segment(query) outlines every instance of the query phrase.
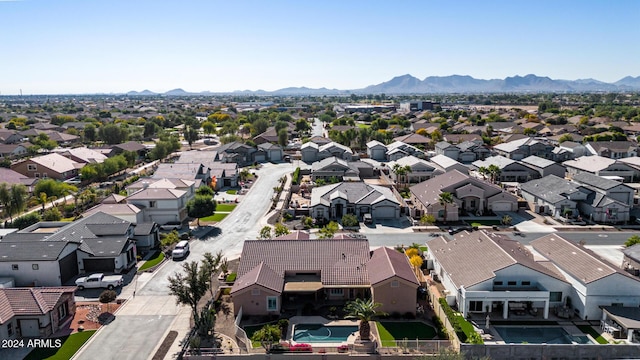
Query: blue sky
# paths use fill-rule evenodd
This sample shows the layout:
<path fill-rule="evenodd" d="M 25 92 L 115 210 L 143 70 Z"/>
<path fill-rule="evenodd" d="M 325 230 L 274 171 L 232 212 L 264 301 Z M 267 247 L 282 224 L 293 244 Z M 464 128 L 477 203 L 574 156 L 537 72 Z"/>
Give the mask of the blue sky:
<path fill-rule="evenodd" d="M 640 0 L 597 1 L 584 0 L 486 1 L 417 1 L 299 0 L 295 1 L 139 0 L 0 0 L 0 94 L 44 94 L 122 92 L 147 89 L 159 92 L 180 88 L 190 91 L 274 90 L 291 86 L 355 89 L 386 81 L 397 75 L 410 74 L 422 79 L 428 76 L 467 75 L 482 79 L 501 78 L 532 73 L 557 79 L 593 78 L 612 83 L 627 75 L 638 76 L 640 60 Z"/>

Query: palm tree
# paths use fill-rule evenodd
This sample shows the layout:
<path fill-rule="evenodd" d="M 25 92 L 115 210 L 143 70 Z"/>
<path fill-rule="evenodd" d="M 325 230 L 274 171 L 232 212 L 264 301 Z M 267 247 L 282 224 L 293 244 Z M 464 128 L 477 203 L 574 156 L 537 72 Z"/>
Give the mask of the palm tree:
<path fill-rule="evenodd" d="M 478 173 L 479 173 L 484 177 L 482 178 L 486 180 L 486 176 L 489 172 L 487 168 L 487 167 L 482 166 L 478 168 Z"/>
<path fill-rule="evenodd" d="M 489 174 L 491 175 L 491 180 L 494 184 L 500 176 L 501 170 L 497 165 L 493 164 L 491 164 L 487 169 Z"/>
<path fill-rule="evenodd" d="M 443 192 L 439 194 L 439 203 L 444 207 L 443 218 L 443 222 L 446 223 L 447 219 L 447 204 L 450 204 L 454 202 L 452 193 L 447 192 Z"/>
<path fill-rule="evenodd" d="M 402 184 L 404 179 L 407 174 L 412 172 L 412 168 L 408 165 L 402 166 L 401 165 L 396 163 L 395 165 L 394 163 L 392 170 L 396 175 L 397 180 L 398 184 Z"/>
<path fill-rule="evenodd" d="M 357 319 L 360 321 L 359 327 L 360 339 L 363 340 L 369 340 L 371 328 L 369 322 L 373 320 L 374 317 L 387 315 L 386 313 L 375 310 L 383 304 L 378 303 L 374 303 L 372 299 L 365 300 L 361 299 L 357 299 L 349 302 L 345 305 L 346 318 Z"/>

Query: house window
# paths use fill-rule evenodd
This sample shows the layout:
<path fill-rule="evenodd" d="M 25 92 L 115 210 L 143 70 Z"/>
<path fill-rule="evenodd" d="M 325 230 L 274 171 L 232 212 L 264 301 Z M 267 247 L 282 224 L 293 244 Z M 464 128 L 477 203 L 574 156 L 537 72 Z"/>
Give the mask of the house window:
<path fill-rule="evenodd" d="M 501 281 L 494 281 L 494 286 L 502 286 L 503 284 L 503 282 Z"/>
<path fill-rule="evenodd" d="M 469 311 L 476 312 L 482 312 L 483 310 L 483 302 L 481 301 L 470 301 L 469 306 Z"/>
<path fill-rule="evenodd" d="M 398 286 L 399 288 L 399 281 L 397 280 L 393 280 L 391 283 L 391 287 L 397 288 Z"/>
<path fill-rule="evenodd" d="M 521 284 L 523 286 L 530 286 L 531 284 L 531 282 L 529 281 L 522 281 Z"/>
<path fill-rule="evenodd" d="M 16 270 L 15 271 L 19 270 L 19 265 L 17 264 L 12 264 L 12 270 Z"/>
<path fill-rule="evenodd" d="M 507 285 L 510 286 L 516 286 L 517 282 L 515 281 L 508 281 Z"/>
<path fill-rule="evenodd" d="M 267 310 L 270 311 L 276 311 L 278 310 L 277 303 L 277 297 L 273 296 L 269 296 L 268 298 L 267 296 Z"/>
<path fill-rule="evenodd" d="M 36 178 L 40 178 L 40 174 L 38 173 L 34 173 L 34 177 Z"/>
<path fill-rule="evenodd" d="M 260 295 L 260 289 L 252 289 L 252 290 L 251 294 L 255 296 Z"/>
<path fill-rule="evenodd" d="M 47 178 L 48 176 L 48 174 L 47 173 L 43 173 L 42 176 L 43 178 Z"/>
<path fill-rule="evenodd" d="M 7 326 L 7 330 L 9 338 L 10 337 L 13 335 L 13 325 L 12 323 L 8 323 Z"/>
<path fill-rule="evenodd" d="M 149 203 L 149 207 L 151 208 L 155 208 L 157 206 L 157 202 L 155 201 L 150 201 Z"/>
<path fill-rule="evenodd" d="M 32 264 L 32 270 L 39 270 L 39 264 Z"/>
<path fill-rule="evenodd" d="M 329 292 L 330 296 L 343 296 L 343 289 L 329 289 Z"/>
<path fill-rule="evenodd" d="M 558 302 L 562 301 L 562 292 L 550 292 L 549 302 Z"/>
<path fill-rule="evenodd" d="M 28 164 L 27 166 L 27 170 L 30 171 L 37 171 L 37 165 L 33 164 Z"/>
<path fill-rule="evenodd" d="M 67 316 L 68 312 L 68 306 L 67 301 L 60 306 L 58 308 L 58 318 L 59 320 L 63 319 Z"/>

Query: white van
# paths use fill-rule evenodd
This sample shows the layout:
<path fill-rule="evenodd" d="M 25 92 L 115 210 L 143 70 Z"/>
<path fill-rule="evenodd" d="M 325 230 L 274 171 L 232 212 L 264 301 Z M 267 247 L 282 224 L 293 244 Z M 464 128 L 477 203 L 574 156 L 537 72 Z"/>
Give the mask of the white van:
<path fill-rule="evenodd" d="M 184 258 L 188 255 L 189 251 L 189 245 L 188 241 L 184 240 L 182 241 L 181 241 L 177 244 L 176 245 L 172 252 L 172 257 L 175 261 L 175 259 L 180 259 Z"/>

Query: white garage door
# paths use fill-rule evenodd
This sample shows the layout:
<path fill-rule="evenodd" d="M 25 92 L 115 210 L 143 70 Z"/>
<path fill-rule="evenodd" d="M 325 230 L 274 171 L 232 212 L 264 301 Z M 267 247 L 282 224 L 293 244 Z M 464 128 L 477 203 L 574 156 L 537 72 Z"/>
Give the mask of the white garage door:
<path fill-rule="evenodd" d="M 396 216 L 396 208 L 392 206 L 382 206 L 374 208 L 372 215 L 375 219 L 382 219 L 395 218 Z"/>
<path fill-rule="evenodd" d="M 512 203 L 506 202 L 497 202 L 492 204 L 492 210 L 495 212 L 501 212 L 508 211 L 512 211 Z"/>

